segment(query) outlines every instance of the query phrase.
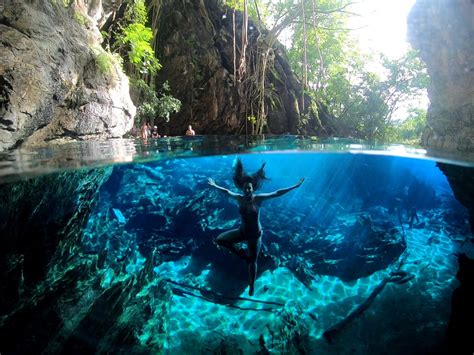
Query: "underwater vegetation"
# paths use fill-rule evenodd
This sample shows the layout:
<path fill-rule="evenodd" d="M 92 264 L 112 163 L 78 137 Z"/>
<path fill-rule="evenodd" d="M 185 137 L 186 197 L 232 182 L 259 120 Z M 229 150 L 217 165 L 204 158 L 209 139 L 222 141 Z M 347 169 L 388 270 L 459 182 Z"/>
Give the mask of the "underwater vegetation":
<path fill-rule="evenodd" d="M 434 161 L 396 157 L 357 154 L 280 153 L 239 155 L 249 172 L 256 171 L 265 161 L 268 180 L 258 192 L 266 192 L 292 185 L 302 176 L 306 179 L 301 187 L 277 199 L 263 202 L 261 213 L 263 245 L 258 261 L 258 271 L 254 297 L 249 297 L 247 264 L 236 256 L 217 246 L 214 240 L 219 234 L 240 225 L 238 206 L 231 199 L 207 185 L 209 176 L 222 186 L 237 192 L 232 180 L 233 166 L 236 155 L 171 159 L 46 175 L 0 186 L 3 248 L 0 254 L 2 265 L 1 308 L 0 335 L 5 340 L 0 351 L 13 352 L 41 351 L 48 352 L 231 353 L 424 353 L 448 346 L 447 333 L 451 309 L 451 295 L 456 287 L 457 253 L 472 253 L 473 246 L 468 211 L 455 198 L 447 180 Z"/>

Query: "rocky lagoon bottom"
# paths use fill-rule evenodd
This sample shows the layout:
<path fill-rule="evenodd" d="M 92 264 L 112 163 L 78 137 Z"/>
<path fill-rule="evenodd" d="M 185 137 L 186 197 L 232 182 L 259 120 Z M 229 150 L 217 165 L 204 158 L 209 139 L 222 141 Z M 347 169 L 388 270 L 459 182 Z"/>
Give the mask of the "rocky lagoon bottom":
<path fill-rule="evenodd" d="M 445 160 L 428 157 L 427 153 L 401 147 L 386 147 L 382 150 L 345 142 L 321 143 L 301 136 L 260 140 L 203 138 L 93 143 L 5 154 L 0 163 L 0 353 L 54 353 L 291 354 L 423 354 L 449 351 L 448 329 L 453 329 L 452 294 L 461 285 L 457 278 L 459 254 L 474 257 L 473 237 L 469 223 L 469 205 L 463 197 L 472 194 L 473 165 L 470 160 Z M 283 196 L 264 202 L 261 209 L 263 239 L 254 296 L 248 297 L 247 263 L 213 243 L 218 234 L 240 226 L 238 206 L 226 195 L 206 184 L 210 176 L 220 185 L 237 192 L 231 177 L 236 158 L 241 159 L 247 172 L 253 173 L 264 163 L 268 179 L 257 192 L 268 192 L 292 185 L 304 176 L 303 186 Z"/>

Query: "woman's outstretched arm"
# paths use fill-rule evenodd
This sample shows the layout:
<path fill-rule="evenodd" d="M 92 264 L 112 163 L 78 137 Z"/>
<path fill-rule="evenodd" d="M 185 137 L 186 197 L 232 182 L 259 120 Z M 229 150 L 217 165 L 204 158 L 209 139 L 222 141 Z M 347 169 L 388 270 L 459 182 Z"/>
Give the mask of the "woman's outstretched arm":
<path fill-rule="evenodd" d="M 296 184 L 292 186 L 285 188 L 280 189 L 273 192 L 268 193 L 264 193 L 256 195 L 256 197 L 262 200 L 267 199 L 278 197 L 283 195 L 292 190 L 297 188 L 301 186 L 301 185 L 304 181 L 304 178 L 301 178 L 299 182 Z"/>
<path fill-rule="evenodd" d="M 234 197 L 235 198 L 240 196 L 240 195 L 229 190 L 216 184 L 216 183 L 213 178 L 208 178 L 208 184 L 213 187 L 217 189 L 226 193 L 232 197 Z"/>

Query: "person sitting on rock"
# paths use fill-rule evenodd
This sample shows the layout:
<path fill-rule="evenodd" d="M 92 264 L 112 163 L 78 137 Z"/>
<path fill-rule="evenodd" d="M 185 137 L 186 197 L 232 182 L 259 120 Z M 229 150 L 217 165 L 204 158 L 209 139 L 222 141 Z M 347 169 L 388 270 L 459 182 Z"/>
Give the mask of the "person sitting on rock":
<path fill-rule="evenodd" d="M 192 125 L 189 125 L 185 134 L 187 136 L 193 136 L 195 135 L 195 131 L 193 130 Z"/>
<path fill-rule="evenodd" d="M 161 137 L 159 133 L 158 132 L 157 126 L 154 126 L 151 136 L 153 138 L 159 138 Z"/>
<path fill-rule="evenodd" d="M 254 284 L 257 272 L 257 259 L 260 251 L 262 240 L 262 229 L 259 218 L 260 207 L 263 201 L 273 198 L 281 196 L 294 189 L 298 188 L 303 183 L 304 177 L 296 184 L 290 187 L 280 189 L 273 192 L 267 193 L 254 194 L 254 191 L 259 188 L 265 179 L 264 163 L 257 172 L 250 176 L 244 172 L 243 165 L 240 159 L 238 159 L 235 169 L 233 180 L 236 187 L 240 189 L 243 193 L 236 193 L 218 185 L 212 178 L 208 178 L 208 184 L 213 187 L 225 193 L 237 201 L 241 220 L 240 228 L 229 230 L 219 235 L 216 239 L 217 244 L 227 249 L 248 262 L 249 284 L 249 294 L 251 297 L 254 293 Z M 247 241 L 247 253 L 242 249 L 237 249 L 234 244 Z"/>

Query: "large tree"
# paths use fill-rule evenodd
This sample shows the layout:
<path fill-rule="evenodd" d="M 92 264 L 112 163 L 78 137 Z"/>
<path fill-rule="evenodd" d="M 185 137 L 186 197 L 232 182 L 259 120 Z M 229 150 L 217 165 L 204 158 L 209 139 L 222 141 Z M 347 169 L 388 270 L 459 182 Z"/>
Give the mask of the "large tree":
<path fill-rule="evenodd" d="M 302 115 L 306 112 L 304 96 L 308 95 L 325 104 L 331 114 L 338 118 L 335 122 L 336 131 L 341 135 L 367 139 L 388 139 L 393 129 L 393 113 L 409 99 L 417 95 L 426 88 L 428 79 L 422 63 L 418 58 L 416 52 L 410 50 L 399 59 L 390 59 L 381 55 L 380 62 L 385 70 L 384 75 L 370 72 L 364 64 L 373 59 L 370 55 L 361 53 L 348 25 L 350 16 L 356 15 L 351 10 L 352 1 L 346 0 L 291 0 L 267 1 L 231 0 L 226 3 L 243 12 L 245 17 L 250 19 L 269 29 L 260 36 L 257 50 L 258 58 L 255 72 L 245 71 L 246 57 L 248 43 L 245 39 L 245 28 L 236 30 L 241 30 L 243 41 L 234 45 L 239 48 L 240 57 L 234 61 L 236 76 L 253 75 L 253 79 L 249 81 L 255 94 L 254 115 L 252 122 L 255 127 L 253 133 L 261 133 L 265 120 L 265 100 L 269 96 L 265 81 L 271 49 L 278 38 L 288 45 L 290 62 L 295 72 L 300 76 L 303 86 L 299 109 Z"/>

